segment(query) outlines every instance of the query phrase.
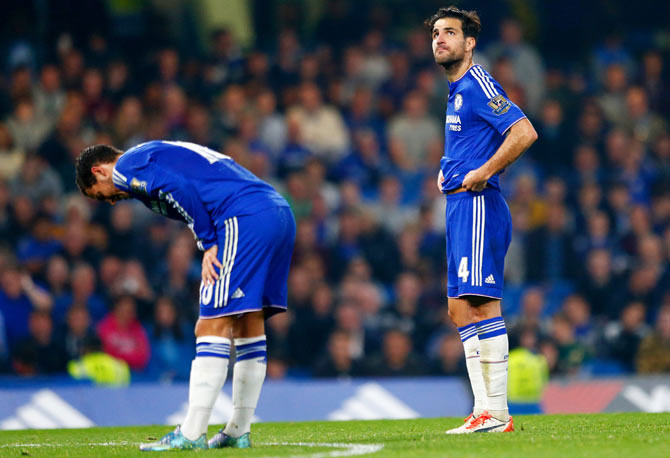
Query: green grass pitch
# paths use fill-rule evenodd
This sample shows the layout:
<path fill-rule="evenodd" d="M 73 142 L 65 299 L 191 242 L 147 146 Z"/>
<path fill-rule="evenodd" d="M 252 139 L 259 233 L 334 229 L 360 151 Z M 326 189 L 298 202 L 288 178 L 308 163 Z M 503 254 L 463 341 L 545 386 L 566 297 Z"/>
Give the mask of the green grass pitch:
<path fill-rule="evenodd" d="M 166 452 L 170 456 L 193 453 L 215 456 L 254 457 L 303 457 L 319 458 L 353 456 L 386 457 L 562 457 L 670 457 L 670 413 L 656 414 L 627 413 L 623 414 L 520 416 L 515 418 L 516 432 L 505 434 L 474 434 L 463 436 L 446 436 L 444 429 L 458 426 L 462 420 L 453 418 L 381 421 L 266 423 L 254 425 L 252 433 L 253 448 L 244 450 L 223 449 L 197 452 Z M 171 429 L 166 426 L 98 428 L 72 430 L 46 430 L 0 431 L 0 457 L 103 457 L 152 456 L 156 453 L 141 452 L 136 448 L 139 443 L 157 438 Z M 208 434 L 213 434 L 217 428 L 211 427 Z"/>

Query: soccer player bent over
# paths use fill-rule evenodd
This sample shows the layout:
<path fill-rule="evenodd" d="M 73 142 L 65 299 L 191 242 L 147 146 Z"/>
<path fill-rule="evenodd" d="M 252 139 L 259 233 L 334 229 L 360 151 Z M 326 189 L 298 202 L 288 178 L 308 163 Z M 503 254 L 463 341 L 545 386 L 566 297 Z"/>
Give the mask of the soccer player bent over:
<path fill-rule="evenodd" d="M 200 449 L 226 447 L 245 448 L 250 446 L 250 427 L 266 372 L 266 343 L 264 319 L 275 313 L 285 311 L 287 302 L 287 280 L 295 235 L 295 222 L 288 204 L 274 189 L 226 156 L 199 145 L 185 142 L 150 141 L 123 152 L 105 144 L 87 147 L 76 160 L 76 179 L 78 187 L 86 196 L 113 204 L 122 199 L 135 198 L 154 211 L 170 218 L 184 221 L 193 232 L 199 249 L 204 251 L 200 292 L 200 316 L 195 328 L 196 356 L 191 365 L 188 412 L 184 423 L 155 443 L 141 445 L 141 450 Z M 231 341 L 235 344 L 236 358 L 233 374 L 233 414 L 226 426 L 207 443 L 206 432 L 212 408 L 223 386 L 228 369 Z"/>
<path fill-rule="evenodd" d="M 430 30 L 435 61 L 444 68 L 449 81 L 449 90 L 445 128 L 445 153 L 441 160 L 438 187 L 446 196 L 446 239 L 448 270 L 448 301 L 449 315 L 458 328 L 463 342 L 467 368 L 474 396 L 474 409 L 463 425 L 446 432 L 452 434 L 479 432 L 513 432 L 513 421 L 508 412 L 507 397 L 508 339 L 500 305 L 502 295 L 504 259 L 511 239 L 511 219 L 509 209 L 500 191 L 498 174 L 515 161 L 537 138 L 536 132 L 521 110 L 509 100 L 501 86 L 480 66 L 473 63 L 473 53 L 481 27 L 477 12 L 450 7 L 439 9 L 426 23 Z"/>

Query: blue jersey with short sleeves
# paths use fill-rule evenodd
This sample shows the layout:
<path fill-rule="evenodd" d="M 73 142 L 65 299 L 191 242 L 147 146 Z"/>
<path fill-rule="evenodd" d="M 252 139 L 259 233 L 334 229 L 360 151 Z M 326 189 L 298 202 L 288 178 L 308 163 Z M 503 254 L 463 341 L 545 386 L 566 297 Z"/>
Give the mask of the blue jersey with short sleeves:
<path fill-rule="evenodd" d="M 443 193 L 462 187 L 462 181 L 469 171 L 477 169 L 492 157 L 503 142 L 506 131 L 514 124 L 526 116 L 514 103 L 510 101 L 501 86 L 479 65 L 474 65 L 457 81 L 450 83 L 445 126 L 445 146 L 444 155 L 441 161 L 441 169 L 445 179 L 442 186 Z M 499 177 L 497 173 L 488 181 L 488 187 L 499 189 Z"/>
<path fill-rule="evenodd" d="M 129 193 L 153 211 L 173 219 L 184 221 L 193 232 L 199 249 L 204 251 L 217 243 L 217 232 L 225 229 L 225 221 L 233 217 L 256 214 L 264 210 L 275 207 L 288 207 L 288 203 L 270 186 L 239 165 L 231 158 L 194 143 L 171 141 L 151 141 L 131 148 L 119 157 L 113 172 L 113 181 L 116 187 Z"/>

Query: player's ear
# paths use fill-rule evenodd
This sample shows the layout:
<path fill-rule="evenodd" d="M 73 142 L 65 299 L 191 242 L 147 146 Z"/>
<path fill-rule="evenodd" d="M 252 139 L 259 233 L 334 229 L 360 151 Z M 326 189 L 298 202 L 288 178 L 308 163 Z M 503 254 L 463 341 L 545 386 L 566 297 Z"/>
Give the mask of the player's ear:
<path fill-rule="evenodd" d="M 97 181 L 98 176 L 99 177 L 106 177 L 106 171 L 99 165 L 95 165 L 91 167 L 91 173 L 95 176 Z"/>
<path fill-rule="evenodd" d="M 466 45 L 465 49 L 469 52 L 474 50 L 476 43 L 476 41 L 474 37 L 466 37 Z"/>

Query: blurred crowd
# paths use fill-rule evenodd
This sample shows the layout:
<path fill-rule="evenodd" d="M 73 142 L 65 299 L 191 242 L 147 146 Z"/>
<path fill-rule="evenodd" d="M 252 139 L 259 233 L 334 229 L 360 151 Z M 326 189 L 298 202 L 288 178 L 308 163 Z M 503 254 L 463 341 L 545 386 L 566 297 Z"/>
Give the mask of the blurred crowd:
<path fill-rule="evenodd" d="M 51 52 L 41 53 L 25 43 L 8 52 L 0 88 L 0 372 L 25 376 L 65 373 L 68 361 L 77 361 L 89 351 L 101 351 L 127 364 L 134 379 L 187 380 L 194 351 L 193 325 L 197 316 L 201 258 L 186 226 L 157 217 L 132 201 L 109 205 L 85 199 L 75 189 L 73 160 L 86 145 L 103 142 L 125 149 L 154 138 L 191 141 L 227 154 L 285 195 L 297 217 L 297 237 L 289 283 L 289 312 L 268 320 L 268 377 L 312 377 L 465 375 L 462 343 L 447 314 L 444 227 L 445 199 L 435 186 L 442 151 L 448 82 L 433 60 L 428 31 L 417 26 L 399 39 L 371 26 L 355 42 L 328 42 L 326 31 L 337 32 L 338 24 L 326 15 L 317 28 L 325 33 L 306 42 L 291 28 L 280 30 L 272 49 L 242 49 L 228 29 L 213 32 L 207 57 L 188 55 L 170 46 L 138 52 L 133 60 L 114 50 L 105 34 L 92 34 L 83 44 L 62 39 L 44 46 Z M 653 47 L 630 52 L 621 36 L 607 36 L 580 65 L 547 64 L 513 18 L 484 26 L 499 29 L 498 39 L 476 49 L 475 60 L 487 68 L 531 119 L 540 140 L 500 178 L 513 216 L 514 234 L 506 262 L 506 290 L 502 306 L 512 345 L 543 355 L 552 375 L 670 372 L 670 161 L 668 56 Z"/>

